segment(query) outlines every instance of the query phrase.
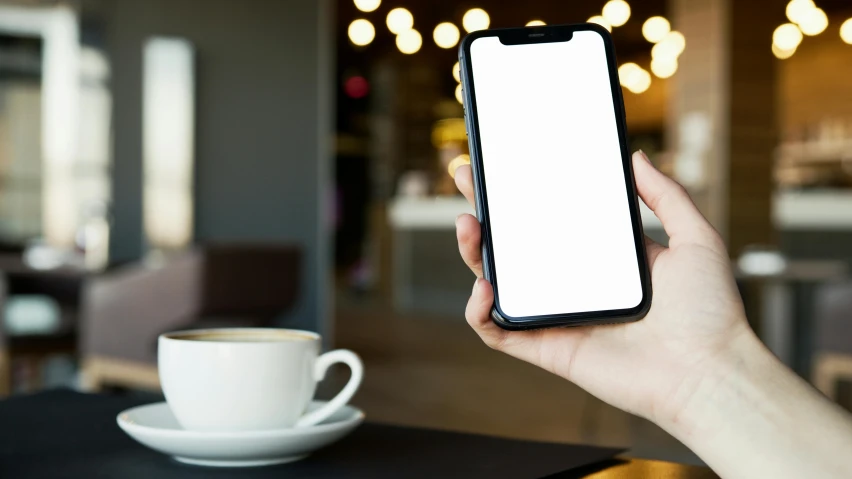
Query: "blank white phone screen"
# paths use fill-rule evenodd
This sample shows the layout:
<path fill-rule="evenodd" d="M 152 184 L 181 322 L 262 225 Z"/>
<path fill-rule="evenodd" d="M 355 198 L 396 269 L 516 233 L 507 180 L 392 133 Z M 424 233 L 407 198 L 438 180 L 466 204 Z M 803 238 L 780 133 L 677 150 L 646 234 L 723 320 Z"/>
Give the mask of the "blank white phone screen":
<path fill-rule="evenodd" d="M 474 90 L 498 294 L 501 311 L 511 317 L 587 312 L 633 308 L 641 303 L 642 290 L 605 48 L 601 35 L 593 31 L 578 31 L 570 41 L 538 44 L 503 45 L 497 37 L 485 37 L 474 40 L 470 49 Z"/>

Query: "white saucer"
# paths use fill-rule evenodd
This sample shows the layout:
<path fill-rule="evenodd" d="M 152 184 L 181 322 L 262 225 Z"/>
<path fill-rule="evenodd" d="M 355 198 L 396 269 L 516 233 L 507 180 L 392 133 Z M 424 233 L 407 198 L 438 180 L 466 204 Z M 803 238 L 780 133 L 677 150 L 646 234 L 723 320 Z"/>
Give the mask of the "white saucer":
<path fill-rule="evenodd" d="M 291 462 L 304 458 L 309 454 L 338 440 L 356 428 L 364 419 L 363 412 L 351 406 L 345 406 L 319 425 L 304 428 L 237 432 L 205 432 L 187 431 L 180 426 L 166 403 L 161 402 L 129 409 L 117 415 L 117 423 L 127 434 L 147 447 L 172 456 L 180 462 L 197 465 L 220 467 L 244 467 L 261 466 Z M 312 410 L 323 405 L 326 401 L 313 401 L 308 409 Z"/>

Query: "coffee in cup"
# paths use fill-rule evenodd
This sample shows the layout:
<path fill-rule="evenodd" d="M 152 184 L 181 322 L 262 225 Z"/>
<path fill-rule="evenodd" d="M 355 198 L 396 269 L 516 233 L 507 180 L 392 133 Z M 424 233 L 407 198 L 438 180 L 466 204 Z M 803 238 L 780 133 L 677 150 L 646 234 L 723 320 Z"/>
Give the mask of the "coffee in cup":
<path fill-rule="evenodd" d="M 319 335 L 307 331 L 265 328 L 226 328 L 165 333 L 159 337 L 158 365 L 161 384 L 168 404 L 179 423 L 187 430 L 204 431 L 251 431 L 311 426 L 321 422 L 347 403 L 359 388 L 363 375 L 363 363 L 353 351 L 339 349 L 320 355 L 321 340 Z M 306 413 L 307 408 L 315 392 L 317 382 L 322 380 L 328 367 L 336 363 L 345 363 L 351 368 L 351 378 L 338 395 L 321 407 Z"/>

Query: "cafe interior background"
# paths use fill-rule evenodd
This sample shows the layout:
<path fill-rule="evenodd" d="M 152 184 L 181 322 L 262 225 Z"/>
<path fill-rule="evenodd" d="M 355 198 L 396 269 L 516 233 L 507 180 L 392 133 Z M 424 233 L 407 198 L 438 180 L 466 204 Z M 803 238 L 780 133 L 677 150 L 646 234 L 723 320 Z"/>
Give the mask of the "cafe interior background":
<path fill-rule="evenodd" d="M 616 47 L 631 149 L 643 149 L 661 169 L 679 180 L 726 239 L 752 324 L 774 353 L 831 398 L 850 408 L 852 371 L 852 6 L 847 0 L 609 0 L 503 2 L 494 0 L 274 0 L 0 0 L 0 397 L 62 387 L 116 394 L 157 395 L 156 338 L 163 331 L 224 325 L 298 327 L 321 332 L 327 346 L 352 348 L 366 361 L 366 380 L 353 401 L 371 420 L 548 441 L 624 446 L 639 457 L 698 462 L 682 445 L 646 421 L 615 410 L 563 380 L 486 348 L 466 325 L 462 314 L 473 279 L 458 256 L 454 232 L 455 216 L 471 210 L 452 184 L 454 168 L 469 161 L 459 90 L 457 48 L 460 36 L 478 29 L 592 21 L 611 29 Z M 642 209 L 646 234 L 665 243 L 666 237 L 653 213 Z M 323 384 L 318 395 L 330 396 L 349 374 L 342 370 Z"/>

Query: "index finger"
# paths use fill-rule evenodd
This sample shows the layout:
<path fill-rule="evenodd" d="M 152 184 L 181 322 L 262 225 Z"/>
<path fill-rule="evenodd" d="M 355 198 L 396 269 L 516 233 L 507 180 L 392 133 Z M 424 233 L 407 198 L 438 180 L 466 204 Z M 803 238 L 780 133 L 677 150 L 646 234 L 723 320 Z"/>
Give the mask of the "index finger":
<path fill-rule="evenodd" d="M 467 199 L 471 206 L 475 208 L 475 198 L 473 184 L 472 171 L 470 165 L 462 165 L 456 169 L 454 178 L 456 185 L 459 190 L 465 197 Z"/>

